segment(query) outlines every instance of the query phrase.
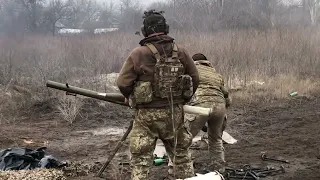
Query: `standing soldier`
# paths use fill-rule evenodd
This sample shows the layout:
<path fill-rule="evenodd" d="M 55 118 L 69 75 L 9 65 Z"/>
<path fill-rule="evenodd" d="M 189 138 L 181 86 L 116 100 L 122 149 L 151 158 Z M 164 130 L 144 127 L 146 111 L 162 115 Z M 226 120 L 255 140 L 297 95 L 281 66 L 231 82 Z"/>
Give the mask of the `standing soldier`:
<path fill-rule="evenodd" d="M 175 171 L 175 178 L 180 178 L 182 179 L 194 176 L 194 171 L 193 164 L 189 148 L 192 143 L 192 135 L 188 130 L 184 123 L 184 118 L 183 105 L 188 102 L 198 87 L 199 80 L 197 68 L 186 50 L 181 46 L 176 44 L 173 38 L 167 35 L 169 28 L 161 12 L 156 12 L 152 10 L 145 13 L 143 24 L 141 30 L 145 38 L 139 42 L 141 46 L 134 49 L 127 58 L 122 68 L 117 80 L 117 84 L 121 93 L 126 97 L 126 102 L 136 108 L 133 128 L 130 134 L 130 144 L 132 175 L 132 180 L 147 180 L 150 167 L 153 161 L 153 154 L 156 144 L 158 138 L 162 140 L 164 144 L 169 156 L 173 161 Z"/>
<path fill-rule="evenodd" d="M 226 108 L 230 106 L 231 101 L 229 95 L 229 94 L 224 85 L 224 80 L 222 76 L 218 73 L 212 65 L 203 54 L 199 53 L 192 56 L 198 70 L 199 74 L 200 82 L 197 90 L 189 104 L 192 105 L 207 108 L 212 108 L 212 114 L 210 117 L 206 116 L 197 116 L 189 114 L 186 114 L 185 119 L 186 123 L 194 137 L 199 133 L 201 129 L 204 129 L 206 122 L 208 125 L 208 134 L 209 150 L 211 162 L 211 171 L 217 171 L 223 174 L 225 171 L 225 159 L 223 143 L 222 139 L 222 135 L 226 125 Z"/>

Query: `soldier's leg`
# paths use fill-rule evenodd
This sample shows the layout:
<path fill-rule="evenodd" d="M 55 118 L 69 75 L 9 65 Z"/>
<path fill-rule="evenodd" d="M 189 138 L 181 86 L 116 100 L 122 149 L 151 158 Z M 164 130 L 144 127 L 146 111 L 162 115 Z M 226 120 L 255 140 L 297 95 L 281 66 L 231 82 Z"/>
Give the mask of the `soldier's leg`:
<path fill-rule="evenodd" d="M 193 139 L 196 136 L 205 125 L 206 121 L 207 123 L 207 119 L 206 117 L 196 116 L 191 114 L 187 114 L 183 117 L 185 117 L 185 123 L 186 127 L 191 134 Z M 169 162 L 168 164 L 169 168 L 168 173 L 171 175 L 173 175 L 173 164 L 172 160 L 169 155 Z"/>
<path fill-rule="evenodd" d="M 192 177 L 194 176 L 194 170 L 192 158 L 189 149 L 192 143 L 192 139 L 193 139 L 192 135 L 188 130 L 188 129 L 183 122 L 183 117 L 182 106 L 178 108 L 175 108 L 175 122 L 179 122 L 176 125 L 177 129 L 176 130 L 176 140 L 175 142 L 174 137 L 172 133 L 171 132 L 171 136 L 163 137 L 162 136 L 162 140 L 165 146 L 167 152 L 170 158 L 173 163 L 174 169 L 174 174 L 176 179 L 178 178 L 182 179 Z M 170 128 L 170 126 L 167 127 Z"/>
<path fill-rule="evenodd" d="M 208 121 L 208 117 L 204 116 L 187 115 L 186 117 L 185 115 L 185 123 L 191 133 L 193 137 L 194 138 L 203 128 L 207 122 Z"/>
<path fill-rule="evenodd" d="M 156 144 L 157 137 L 150 131 L 150 118 L 151 120 L 148 110 L 142 109 L 144 110 L 137 110 L 135 121 L 134 121 L 132 130 L 130 134 L 130 144 L 131 160 L 132 176 L 132 180 L 147 180 L 148 178 L 149 170 L 152 164 L 153 160 L 153 154 Z"/>
<path fill-rule="evenodd" d="M 223 127 L 225 120 L 225 114 L 226 112 L 224 103 L 218 103 L 213 105 L 213 113 L 208 121 L 208 136 L 209 148 L 210 158 L 212 158 L 212 162 L 213 168 L 212 170 L 216 170 L 222 173 L 225 171 L 225 157 L 223 143 L 222 137 L 223 131 Z"/>
<path fill-rule="evenodd" d="M 181 178 L 179 179 L 189 178 L 194 176 L 194 170 L 192 158 L 189 149 L 192 143 L 192 136 L 190 132 L 187 132 L 186 128 L 183 128 L 177 132 L 177 139 L 176 145 L 174 139 L 168 139 L 163 141 L 167 152 L 169 156 L 173 166 L 173 170 L 174 170 L 172 175 L 175 175 L 175 178 Z"/>
<path fill-rule="evenodd" d="M 202 116 L 191 114 L 185 114 L 185 123 L 189 129 L 189 130 L 193 136 L 193 139 L 201 130 L 206 128 L 205 126 L 206 122 L 207 124 L 208 118 L 207 116 Z M 207 108 L 211 108 L 212 104 L 210 103 L 200 103 L 202 104 L 198 104 L 195 106 Z"/>

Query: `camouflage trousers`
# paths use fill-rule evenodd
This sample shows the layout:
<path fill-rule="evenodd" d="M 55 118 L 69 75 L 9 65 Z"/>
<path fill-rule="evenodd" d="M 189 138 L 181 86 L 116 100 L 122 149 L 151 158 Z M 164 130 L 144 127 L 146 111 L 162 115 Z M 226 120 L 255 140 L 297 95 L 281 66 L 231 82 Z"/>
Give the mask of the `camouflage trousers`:
<path fill-rule="evenodd" d="M 218 102 L 203 103 L 195 105 L 197 106 L 207 108 L 212 108 L 213 111 L 210 117 L 206 116 L 197 116 L 189 114 L 185 114 L 185 122 L 190 129 L 190 131 L 194 138 L 205 125 L 207 122 L 208 126 L 208 136 L 209 150 L 211 162 L 211 168 L 210 170 L 214 171 L 218 171 L 224 174 L 226 161 L 225 160 L 225 151 L 223 146 L 222 135 L 226 125 L 226 109 L 225 104 L 222 100 L 221 102 L 217 101 Z"/>
<path fill-rule="evenodd" d="M 174 106 L 174 124 L 171 117 L 172 113 L 170 108 L 149 108 L 137 109 L 133 126 L 133 128 L 130 134 L 130 147 L 131 157 L 132 179 L 135 180 L 149 180 L 149 170 L 153 162 L 153 153 L 158 139 L 161 139 L 165 147 L 167 153 L 170 159 L 174 160 L 173 162 L 175 169 L 175 178 L 180 178 L 182 179 L 194 176 L 194 172 L 193 163 L 189 149 L 192 143 L 192 136 L 185 126 L 183 109 L 182 105 Z"/>

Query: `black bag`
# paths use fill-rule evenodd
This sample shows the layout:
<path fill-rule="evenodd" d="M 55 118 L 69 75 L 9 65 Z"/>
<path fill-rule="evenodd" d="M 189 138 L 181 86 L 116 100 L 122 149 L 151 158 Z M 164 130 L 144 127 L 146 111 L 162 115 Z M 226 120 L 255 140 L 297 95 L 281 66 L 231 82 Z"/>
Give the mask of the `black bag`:
<path fill-rule="evenodd" d="M 41 147 L 40 149 L 34 150 L 26 148 L 9 148 L 4 150 L 0 150 L 0 169 L 1 171 L 14 170 L 30 170 L 38 168 L 56 168 L 65 165 L 65 163 L 62 163 L 58 161 L 58 160 L 51 156 L 45 156 L 46 147 Z"/>

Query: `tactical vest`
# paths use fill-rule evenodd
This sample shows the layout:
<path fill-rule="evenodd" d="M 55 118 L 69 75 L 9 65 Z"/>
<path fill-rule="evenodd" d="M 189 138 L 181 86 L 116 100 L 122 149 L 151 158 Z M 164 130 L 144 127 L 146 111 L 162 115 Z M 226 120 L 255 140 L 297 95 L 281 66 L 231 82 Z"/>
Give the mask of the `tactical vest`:
<path fill-rule="evenodd" d="M 221 87 L 223 86 L 223 78 L 220 74 L 216 73 L 215 69 L 214 68 L 210 62 L 206 60 L 201 60 L 199 61 L 195 61 L 195 64 L 198 70 L 200 82 L 199 83 L 198 89 L 196 93 L 197 96 L 209 96 L 218 95 L 223 97 L 223 95 L 220 88 Z"/>
<path fill-rule="evenodd" d="M 170 98 L 170 93 L 171 91 L 173 97 L 181 97 L 183 92 L 183 86 L 182 88 L 180 84 L 181 82 L 181 76 L 185 74 L 185 70 L 183 65 L 178 58 L 178 49 L 177 45 L 173 42 L 173 49 L 172 56 L 170 57 L 163 55 L 165 56 L 160 56 L 159 52 L 158 51 L 154 45 L 150 43 L 145 44 L 152 52 L 156 59 L 156 63 L 154 68 L 154 82 L 152 86 L 153 91 L 153 95 L 158 98 Z"/>

